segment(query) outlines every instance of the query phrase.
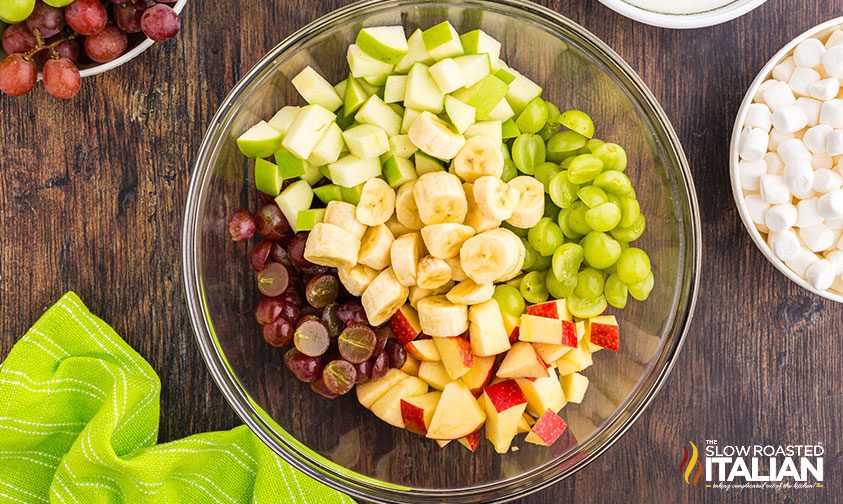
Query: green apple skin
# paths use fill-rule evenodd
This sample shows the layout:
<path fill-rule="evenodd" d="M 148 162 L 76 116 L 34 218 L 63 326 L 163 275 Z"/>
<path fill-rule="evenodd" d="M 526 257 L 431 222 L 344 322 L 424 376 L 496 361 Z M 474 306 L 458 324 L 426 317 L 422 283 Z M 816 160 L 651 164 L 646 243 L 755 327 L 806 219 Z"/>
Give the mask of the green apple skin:
<path fill-rule="evenodd" d="M 412 161 L 408 159 L 398 157 L 393 155 L 388 158 L 384 163 L 383 168 L 384 177 L 389 185 L 395 190 L 405 183 L 418 178 Z"/>
<path fill-rule="evenodd" d="M 263 120 L 241 135 L 237 140 L 238 147 L 245 156 L 251 158 L 263 158 L 272 156 L 281 146 L 283 135 Z"/>
<path fill-rule="evenodd" d="M 440 161 L 418 150 L 414 155 L 415 168 L 418 176 L 437 171 L 444 171 L 444 166 Z"/>
<path fill-rule="evenodd" d="M 323 222 L 324 218 L 325 210 L 323 207 L 318 209 L 311 209 L 300 211 L 297 216 L 296 226 L 295 227 L 297 232 L 304 231 L 310 231 L 314 228 L 315 224 Z"/>
<path fill-rule="evenodd" d="M 488 75 L 477 83 L 469 88 L 462 89 L 455 93 L 454 96 L 469 105 L 476 109 L 476 116 L 479 120 L 485 118 L 506 95 L 509 87 L 505 82 L 492 75 Z"/>
<path fill-rule="evenodd" d="M 282 191 L 280 195 L 275 199 L 276 203 L 279 207 L 289 223 L 297 223 L 299 212 L 309 209 L 312 203 L 313 197 L 313 192 L 310 186 L 304 181 L 300 180 L 290 185 Z M 292 226 L 296 232 L 296 226 Z"/>
<path fill-rule="evenodd" d="M 308 163 L 304 173 L 302 174 L 301 179 L 306 182 L 312 187 L 322 180 L 323 176 L 320 169 L 322 167 L 313 165 Z"/>
<path fill-rule="evenodd" d="M 341 187 L 342 200 L 351 204 L 355 205 L 359 204 L 362 191 L 364 183 L 363 185 L 362 183 L 356 186 L 348 188 L 344 187 Z"/>
<path fill-rule="evenodd" d="M 506 69 L 502 68 L 493 73 L 496 77 L 504 82 L 509 85 L 516 79 L 516 75 Z"/>
<path fill-rule="evenodd" d="M 444 21 L 422 32 L 422 38 L 427 52 L 433 59 L 438 61 L 446 58 L 458 56 L 463 54 L 463 47 L 458 34 L 452 25 L 448 21 Z"/>
<path fill-rule="evenodd" d="M 307 162 L 300 159 L 285 149 L 280 149 L 275 154 L 275 159 L 281 175 L 284 180 L 300 177 L 304 174 L 307 167 Z"/>
<path fill-rule="evenodd" d="M 343 113 L 347 116 L 353 115 L 368 98 L 369 96 L 360 84 L 350 75 L 349 75 L 345 89 Z"/>
<path fill-rule="evenodd" d="M 394 65 L 399 62 L 408 51 L 408 43 L 402 26 L 386 26 L 382 27 L 365 28 L 359 31 L 355 42 L 362 50 L 370 56 L 380 61 Z"/>
<path fill-rule="evenodd" d="M 476 116 L 476 112 L 474 108 L 462 102 L 458 99 L 450 95 L 445 97 L 445 110 L 449 120 L 455 127 L 460 134 L 464 133 L 469 126 L 475 122 Z"/>
<path fill-rule="evenodd" d="M 502 138 L 505 140 L 518 137 L 521 133 L 513 120 L 511 118 L 502 124 Z"/>
<path fill-rule="evenodd" d="M 256 188 L 261 192 L 275 197 L 279 195 L 283 185 L 283 178 L 277 165 L 259 157 L 255 162 L 255 180 Z"/>
<path fill-rule="evenodd" d="M 331 201 L 336 201 L 334 200 L 342 201 L 343 197 L 342 189 L 338 185 L 332 184 L 328 184 L 313 189 L 315 196 L 326 205 Z"/>

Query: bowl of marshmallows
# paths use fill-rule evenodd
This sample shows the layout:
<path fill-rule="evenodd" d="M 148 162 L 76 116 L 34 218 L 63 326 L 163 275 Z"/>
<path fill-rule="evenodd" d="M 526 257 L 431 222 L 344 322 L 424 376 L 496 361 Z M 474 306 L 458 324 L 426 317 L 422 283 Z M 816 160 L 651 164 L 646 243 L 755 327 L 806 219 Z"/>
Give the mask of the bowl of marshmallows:
<path fill-rule="evenodd" d="M 843 302 L 843 86 L 843 18 L 838 18 L 811 29 L 788 44 L 764 67 L 747 92 L 737 117 L 732 138 L 730 157 L 732 187 L 741 218 L 757 246 L 778 269 L 801 286 L 828 299 Z"/>

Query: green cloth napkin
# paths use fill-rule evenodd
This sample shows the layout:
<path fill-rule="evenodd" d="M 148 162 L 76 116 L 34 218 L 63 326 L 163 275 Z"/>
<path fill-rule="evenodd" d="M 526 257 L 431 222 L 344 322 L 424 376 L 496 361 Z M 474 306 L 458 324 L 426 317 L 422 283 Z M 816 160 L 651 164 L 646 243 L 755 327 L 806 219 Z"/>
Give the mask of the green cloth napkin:
<path fill-rule="evenodd" d="M 201 434 L 157 446 L 160 382 L 150 365 L 127 345 L 107 324 L 93 316 L 74 293 L 68 293 L 44 315 L 16 345 L 0 368 L 0 502 L 31 504 L 53 502 L 114 503 L 205 502 L 221 504 L 257 502 L 336 503 L 354 501 L 302 474 L 276 456 L 244 426 L 229 431 Z"/>

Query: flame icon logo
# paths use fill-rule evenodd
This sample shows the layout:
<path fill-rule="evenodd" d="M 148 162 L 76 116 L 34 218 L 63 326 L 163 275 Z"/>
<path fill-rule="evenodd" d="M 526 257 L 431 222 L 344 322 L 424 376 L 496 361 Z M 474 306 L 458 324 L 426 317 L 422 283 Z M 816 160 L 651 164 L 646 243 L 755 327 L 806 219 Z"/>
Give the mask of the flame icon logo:
<path fill-rule="evenodd" d="M 699 454 L 697 446 L 693 442 L 689 441 L 691 448 L 690 455 L 687 447 L 683 447 L 684 454 L 678 470 L 683 476 L 685 483 L 688 484 L 694 483 L 692 484 L 697 488 L 702 472 L 702 465 L 699 459 Z M 695 472 L 692 480 L 691 475 Z"/>

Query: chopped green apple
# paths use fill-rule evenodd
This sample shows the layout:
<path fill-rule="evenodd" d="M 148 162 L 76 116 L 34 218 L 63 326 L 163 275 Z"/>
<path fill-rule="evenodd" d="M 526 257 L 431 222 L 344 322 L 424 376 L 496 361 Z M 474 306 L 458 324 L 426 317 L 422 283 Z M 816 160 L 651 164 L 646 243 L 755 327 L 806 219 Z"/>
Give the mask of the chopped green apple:
<path fill-rule="evenodd" d="M 417 151 L 414 155 L 414 162 L 417 175 L 421 176 L 427 173 L 438 171 L 445 171 L 442 162 L 428 155 L 421 151 Z"/>
<path fill-rule="evenodd" d="M 343 102 L 331 84 L 309 65 L 291 80 L 292 83 L 302 97 L 310 104 L 317 104 L 322 106 L 329 110 L 334 111 L 344 104 Z"/>
<path fill-rule="evenodd" d="M 305 167 L 305 172 L 302 174 L 301 179 L 306 182 L 312 187 L 320 181 L 322 180 L 323 176 L 321 169 L 323 167 L 309 164 Z"/>
<path fill-rule="evenodd" d="M 351 154 L 363 159 L 367 159 L 377 157 L 389 151 L 389 140 L 386 133 L 382 128 L 369 124 L 362 124 L 351 128 L 342 133 L 342 137 L 349 149 Z"/>
<path fill-rule="evenodd" d="M 282 145 L 288 150 L 301 159 L 307 159 L 326 131 L 336 118 L 334 113 L 319 105 L 307 105 L 300 110 L 283 139 Z"/>
<path fill-rule="evenodd" d="M 354 124 L 354 114 L 348 115 L 345 114 L 343 109 L 337 110 L 337 116 L 335 121 L 338 126 L 343 130 L 349 127 Z"/>
<path fill-rule="evenodd" d="M 409 159 L 419 149 L 412 142 L 407 135 L 395 135 L 389 138 L 390 152 L 396 156 Z"/>
<path fill-rule="evenodd" d="M 290 185 L 282 191 L 280 195 L 276 197 L 275 201 L 289 223 L 297 223 L 298 216 L 299 212 L 309 209 L 312 203 L 313 197 L 313 192 L 310 186 L 304 181 L 300 180 Z"/>
<path fill-rule="evenodd" d="M 491 67 L 488 55 L 484 54 L 471 54 L 452 58 L 461 68 L 466 81 L 464 86 L 469 87 L 475 84 L 491 73 Z"/>
<path fill-rule="evenodd" d="M 309 165 L 308 162 L 297 157 L 287 150 L 282 148 L 277 151 L 274 156 L 280 174 L 283 179 L 290 179 L 300 177 L 304 174 L 306 169 Z"/>
<path fill-rule="evenodd" d="M 240 150 L 246 157 L 253 158 L 262 158 L 271 156 L 280 147 L 282 140 L 282 133 L 271 126 L 265 121 L 260 121 L 238 137 L 237 144 Z"/>
<path fill-rule="evenodd" d="M 446 94 L 466 86 L 466 80 L 461 67 L 457 64 L 453 58 L 446 58 L 436 63 L 429 67 L 429 71 L 431 76 L 436 83 L 442 93 Z"/>
<path fill-rule="evenodd" d="M 404 57 L 396 64 L 395 71 L 402 74 L 407 73 L 415 63 L 422 63 L 426 65 L 431 65 L 434 61 L 427 52 L 423 39 L 423 32 L 418 28 L 408 39 L 408 51 Z"/>
<path fill-rule="evenodd" d="M 359 204 L 360 199 L 364 182 L 358 185 L 353 187 L 341 187 L 342 201 L 355 205 Z"/>
<path fill-rule="evenodd" d="M 516 71 L 509 68 L 500 68 L 494 72 L 494 75 L 501 80 L 510 85 L 520 74 Z"/>
<path fill-rule="evenodd" d="M 361 184 L 372 178 L 377 177 L 381 175 L 381 166 L 380 161 L 377 157 L 369 159 L 362 159 L 352 154 L 342 158 L 336 162 L 328 165 L 328 168 L 332 182 L 342 187 L 350 188 Z"/>
<path fill-rule="evenodd" d="M 379 96 L 382 100 L 383 98 L 384 87 L 380 86 L 373 85 L 369 83 L 364 79 L 359 79 L 358 82 L 364 90 L 369 97 L 374 95 Z"/>
<path fill-rule="evenodd" d="M 259 157 L 255 162 L 255 180 L 256 188 L 261 192 L 270 195 L 274 197 L 279 195 L 283 185 L 283 178 L 277 165 Z"/>
<path fill-rule="evenodd" d="M 503 122 L 511 119 L 516 115 L 506 99 L 504 98 L 488 113 L 486 118 L 490 120 L 497 120 Z"/>
<path fill-rule="evenodd" d="M 323 222 L 325 211 L 324 207 L 317 209 L 311 209 L 300 211 L 297 216 L 296 224 L 295 228 L 297 232 L 302 231 L 309 231 L 314 228 L 315 224 Z"/>
<path fill-rule="evenodd" d="M 502 138 L 505 140 L 514 138 L 518 137 L 521 133 L 513 120 L 509 119 L 502 123 Z"/>
<path fill-rule="evenodd" d="M 493 75 L 488 75 L 470 87 L 461 89 L 455 92 L 454 96 L 476 109 L 476 114 L 478 119 L 485 119 L 489 114 L 507 94 L 508 87 L 507 84 Z"/>
<path fill-rule="evenodd" d="M 497 144 L 502 143 L 502 123 L 499 121 L 485 121 L 481 122 L 477 122 L 469 127 L 464 134 L 466 139 L 476 136 L 483 136 L 487 137 Z"/>
<path fill-rule="evenodd" d="M 481 30 L 477 29 L 463 34 L 460 37 L 464 52 L 471 55 L 478 54 L 485 54 L 489 56 L 490 61 L 497 61 L 500 56 L 502 44 L 495 39 Z"/>
<path fill-rule="evenodd" d="M 336 84 L 334 85 L 334 89 L 338 96 L 342 98 L 345 94 L 345 92 L 347 85 L 347 79 L 343 79 Z"/>
<path fill-rule="evenodd" d="M 335 123 L 331 123 L 328 128 L 311 153 L 308 159 L 309 163 L 314 166 L 322 166 L 334 162 L 338 160 L 345 146 L 342 136 L 342 129 Z"/>
<path fill-rule="evenodd" d="M 400 133 L 401 124 L 402 120 L 401 116 L 381 99 L 377 96 L 370 96 L 368 100 L 361 106 L 355 117 L 357 121 L 363 124 L 368 124 L 380 127 L 389 135 L 396 135 Z"/>
<path fill-rule="evenodd" d="M 332 184 L 328 184 L 319 187 L 313 188 L 314 195 L 326 205 L 331 201 L 342 200 L 342 191 L 339 185 Z"/>
<path fill-rule="evenodd" d="M 460 134 L 464 133 L 471 125 L 475 123 L 475 116 L 476 110 L 471 106 L 466 104 L 453 96 L 449 95 L 445 97 L 444 108 L 449 120 Z"/>
<path fill-rule="evenodd" d="M 268 122 L 268 124 L 285 136 L 296 117 L 301 107 L 297 106 L 285 106 L 280 109 Z"/>
<path fill-rule="evenodd" d="M 362 77 L 362 80 L 372 86 L 379 88 L 384 88 L 386 81 L 390 74 L 382 74 L 374 76 L 366 76 Z"/>
<path fill-rule="evenodd" d="M 368 99 L 370 95 L 356 79 L 350 75 L 349 75 L 346 82 L 343 113 L 347 116 L 353 115 L 362 105 Z"/>
<path fill-rule="evenodd" d="M 421 115 L 421 111 L 415 109 L 409 108 L 405 108 L 401 126 L 400 131 L 401 134 L 404 135 L 408 134 L 410 128 L 415 120 Z"/>
<path fill-rule="evenodd" d="M 509 85 L 509 89 L 505 95 L 515 114 L 520 114 L 527 105 L 536 98 L 541 96 L 542 92 L 542 88 L 532 81 L 523 75 L 517 74 L 514 79 Z"/>
<path fill-rule="evenodd" d="M 403 75 L 391 75 L 386 79 L 384 91 L 384 103 L 392 103 L 403 102 L 405 96 L 407 81 L 407 76 Z"/>
<path fill-rule="evenodd" d="M 441 91 L 432 77 L 427 66 L 418 62 L 410 70 L 408 77 L 404 105 L 407 108 L 411 108 L 420 111 L 429 111 L 438 114 L 443 110 L 444 104 L 444 95 Z"/>
<path fill-rule="evenodd" d="M 408 51 L 408 43 L 402 26 L 380 26 L 361 29 L 358 33 L 356 40 L 356 45 L 363 51 L 370 56 L 378 60 L 393 65 L 399 62 Z"/>
<path fill-rule="evenodd" d="M 401 104 L 397 103 L 389 103 L 388 106 L 399 115 L 402 119 L 403 121 L 404 108 Z M 400 125 L 399 128 L 400 130 Z"/>
<path fill-rule="evenodd" d="M 436 25 L 423 31 L 422 36 L 427 53 L 436 61 L 460 55 L 464 53 L 461 41 L 459 35 L 452 25 L 448 21 L 444 21 Z"/>
<path fill-rule="evenodd" d="M 408 159 L 395 156 L 390 156 L 383 165 L 383 175 L 389 185 L 395 190 L 405 183 L 418 178 L 413 162 Z"/>
<path fill-rule="evenodd" d="M 351 73 L 356 78 L 361 78 L 367 76 L 387 75 L 392 73 L 394 65 L 380 61 L 370 56 L 355 44 L 349 46 L 347 53 L 347 59 Z"/>

